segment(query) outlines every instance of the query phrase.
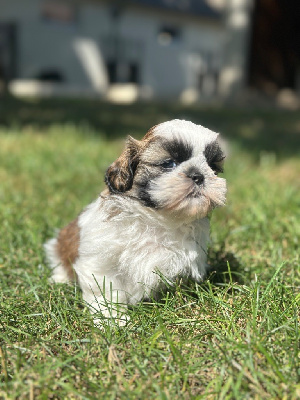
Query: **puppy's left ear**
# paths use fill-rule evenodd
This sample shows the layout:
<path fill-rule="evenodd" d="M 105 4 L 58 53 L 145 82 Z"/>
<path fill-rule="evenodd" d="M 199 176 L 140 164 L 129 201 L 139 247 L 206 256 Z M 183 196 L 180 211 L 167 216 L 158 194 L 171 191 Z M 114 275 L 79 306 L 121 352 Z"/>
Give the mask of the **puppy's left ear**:
<path fill-rule="evenodd" d="M 129 136 L 126 142 L 125 149 L 117 160 L 111 164 L 111 166 L 107 169 L 105 177 L 105 181 L 111 193 L 116 193 L 125 192 L 131 189 L 133 182 L 134 175 L 139 161 L 139 156 L 140 142 Z"/>

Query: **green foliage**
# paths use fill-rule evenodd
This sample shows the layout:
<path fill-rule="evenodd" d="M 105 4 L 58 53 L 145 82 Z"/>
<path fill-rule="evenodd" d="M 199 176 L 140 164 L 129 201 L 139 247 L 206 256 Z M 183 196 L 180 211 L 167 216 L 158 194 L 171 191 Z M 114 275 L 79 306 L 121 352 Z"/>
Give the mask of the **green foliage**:
<path fill-rule="evenodd" d="M 16 121 L 12 121 L 12 110 L 7 105 L 8 115 L 1 118 L 0 149 L 0 397 L 6 399 L 286 399 L 300 398 L 299 339 L 299 256 L 300 218 L 299 173 L 300 163 L 295 143 L 299 143 L 300 117 L 295 113 L 265 111 L 182 109 L 177 106 L 143 105 L 118 107 L 82 102 L 61 104 L 51 103 L 34 104 L 25 102 L 14 106 Z M 208 280 L 201 284 L 177 282 L 175 288 L 168 288 L 159 301 L 141 303 L 129 311 L 131 319 L 127 327 L 107 326 L 102 332 L 93 326 L 92 319 L 83 303 L 80 291 L 76 286 L 48 284 L 50 272 L 45 264 L 42 244 L 94 199 L 103 187 L 103 178 L 106 168 L 120 152 L 123 143 L 116 132 L 142 136 L 148 128 L 158 122 L 176 117 L 202 122 L 231 138 L 230 152 L 225 171 L 229 189 L 227 206 L 214 212 L 212 219 L 212 241 L 209 256 L 212 272 Z M 57 120 L 58 109 L 70 117 Z M 283 132 L 286 127 L 292 140 L 287 143 Z M 95 122 L 88 124 L 84 118 L 84 113 Z"/>

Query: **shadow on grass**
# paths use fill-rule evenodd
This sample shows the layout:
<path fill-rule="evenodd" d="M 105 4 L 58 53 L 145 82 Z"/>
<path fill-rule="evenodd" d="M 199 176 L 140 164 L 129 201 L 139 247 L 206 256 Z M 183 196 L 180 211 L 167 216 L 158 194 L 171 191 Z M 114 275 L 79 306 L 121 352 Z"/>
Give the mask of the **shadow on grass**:
<path fill-rule="evenodd" d="M 240 284 L 244 284 L 244 279 L 245 277 L 241 270 L 241 266 L 238 260 L 233 253 L 227 252 L 222 248 L 219 250 L 210 250 L 208 256 L 208 262 L 210 266 L 207 277 L 211 283 L 216 285 L 221 284 L 228 284 L 232 282 Z"/>
<path fill-rule="evenodd" d="M 142 137 L 150 127 L 164 121 L 176 118 L 189 120 L 208 127 L 223 134 L 225 138 L 231 139 L 251 153 L 254 157 L 259 155 L 261 151 L 273 152 L 282 157 L 290 156 L 299 152 L 300 144 L 300 113 L 296 111 L 291 111 L 267 108 L 261 109 L 245 107 L 209 107 L 201 105 L 185 106 L 175 103 L 153 103 L 147 102 L 128 105 L 117 105 L 97 100 L 74 100 L 59 99 L 23 100 L 10 97 L 0 99 L 0 125 L 8 127 L 13 126 L 20 129 L 32 126 L 41 130 L 45 130 L 51 126 L 62 124 L 72 124 L 80 129 L 87 126 L 100 135 L 106 138 L 112 139 L 124 137 L 130 134 L 138 138 Z"/>
<path fill-rule="evenodd" d="M 233 253 L 224 251 L 223 247 L 219 250 L 210 250 L 208 256 L 208 262 L 210 266 L 205 280 L 199 284 L 204 291 L 210 291 L 211 286 L 215 287 L 225 286 L 227 291 L 234 291 L 234 284 L 240 285 L 244 284 L 244 275 L 241 270 L 241 265 Z M 142 306 L 147 308 L 153 306 L 153 304 L 159 304 L 165 306 L 170 302 L 174 302 L 179 292 L 183 292 L 192 298 L 198 299 L 198 290 L 195 286 L 195 281 L 189 278 L 178 278 L 174 284 L 169 282 L 161 275 L 161 278 L 164 283 L 164 286 L 160 288 L 157 292 L 153 293 L 150 299 L 144 299 Z"/>

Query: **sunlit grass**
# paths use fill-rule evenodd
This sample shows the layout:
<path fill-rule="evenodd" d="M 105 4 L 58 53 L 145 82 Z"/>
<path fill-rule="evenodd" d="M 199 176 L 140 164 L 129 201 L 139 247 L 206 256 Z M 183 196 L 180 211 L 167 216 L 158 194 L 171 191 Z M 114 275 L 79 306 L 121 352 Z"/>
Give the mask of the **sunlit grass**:
<path fill-rule="evenodd" d="M 3 128 L 0 134 L 0 319 L 1 366 L 0 397 L 10 399 L 82 398 L 87 399 L 117 398 L 122 399 L 248 399 L 296 399 L 300 397 L 299 342 L 299 205 L 299 174 L 300 162 L 297 156 L 278 158 L 273 151 L 249 151 L 238 141 L 233 140 L 225 172 L 229 188 L 227 207 L 215 211 L 212 220 L 212 241 L 209 256 L 212 272 L 208 280 L 202 284 L 177 282 L 175 288 L 168 288 L 161 300 L 140 304 L 130 310 L 131 322 L 125 328 L 107 327 L 102 332 L 94 328 L 90 314 L 83 304 L 80 290 L 75 286 L 57 285 L 52 287 L 48 282 L 49 273 L 41 245 L 99 194 L 103 184 L 104 171 L 119 153 L 123 139 L 108 140 L 109 132 L 97 133 L 90 128 L 68 123 L 41 129 L 37 127 Z"/>

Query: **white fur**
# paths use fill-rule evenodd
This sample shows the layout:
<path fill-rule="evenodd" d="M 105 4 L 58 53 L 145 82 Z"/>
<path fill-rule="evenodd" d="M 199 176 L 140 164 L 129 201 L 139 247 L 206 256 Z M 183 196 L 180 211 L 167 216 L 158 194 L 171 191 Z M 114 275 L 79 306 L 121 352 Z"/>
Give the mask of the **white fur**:
<path fill-rule="evenodd" d="M 206 250 L 209 237 L 209 222 L 206 218 L 187 224 L 168 218 L 167 214 L 141 206 L 138 201 L 116 195 L 110 195 L 106 197 L 100 197 L 86 208 L 84 212 L 79 216 L 80 236 L 79 256 L 73 267 L 77 274 L 84 300 L 89 304 L 92 311 L 101 310 L 107 317 L 116 314 L 111 308 L 114 303 L 125 304 L 135 304 L 143 298 L 148 297 L 161 286 L 161 275 L 171 282 L 178 276 L 190 276 L 196 280 L 201 280 L 205 275 L 207 267 L 206 260 Z M 56 238 L 46 243 L 46 250 L 52 266 L 54 270 L 52 279 L 57 282 L 66 282 L 67 278 L 55 252 Z"/>
<path fill-rule="evenodd" d="M 201 154 L 206 144 L 215 140 L 219 137 L 218 133 L 211 131 L 211 130 L 200 125 L 197 125 L 189 121 L 175 119 L 159 124 L 154 130 L 154 135 L 158 136 L 162 136 L 167 139 L 181 138 L 183 137 L 182 133 L 184 132 L 184 139 L 187 143 L 192 144 L 195 154 Z"/>

